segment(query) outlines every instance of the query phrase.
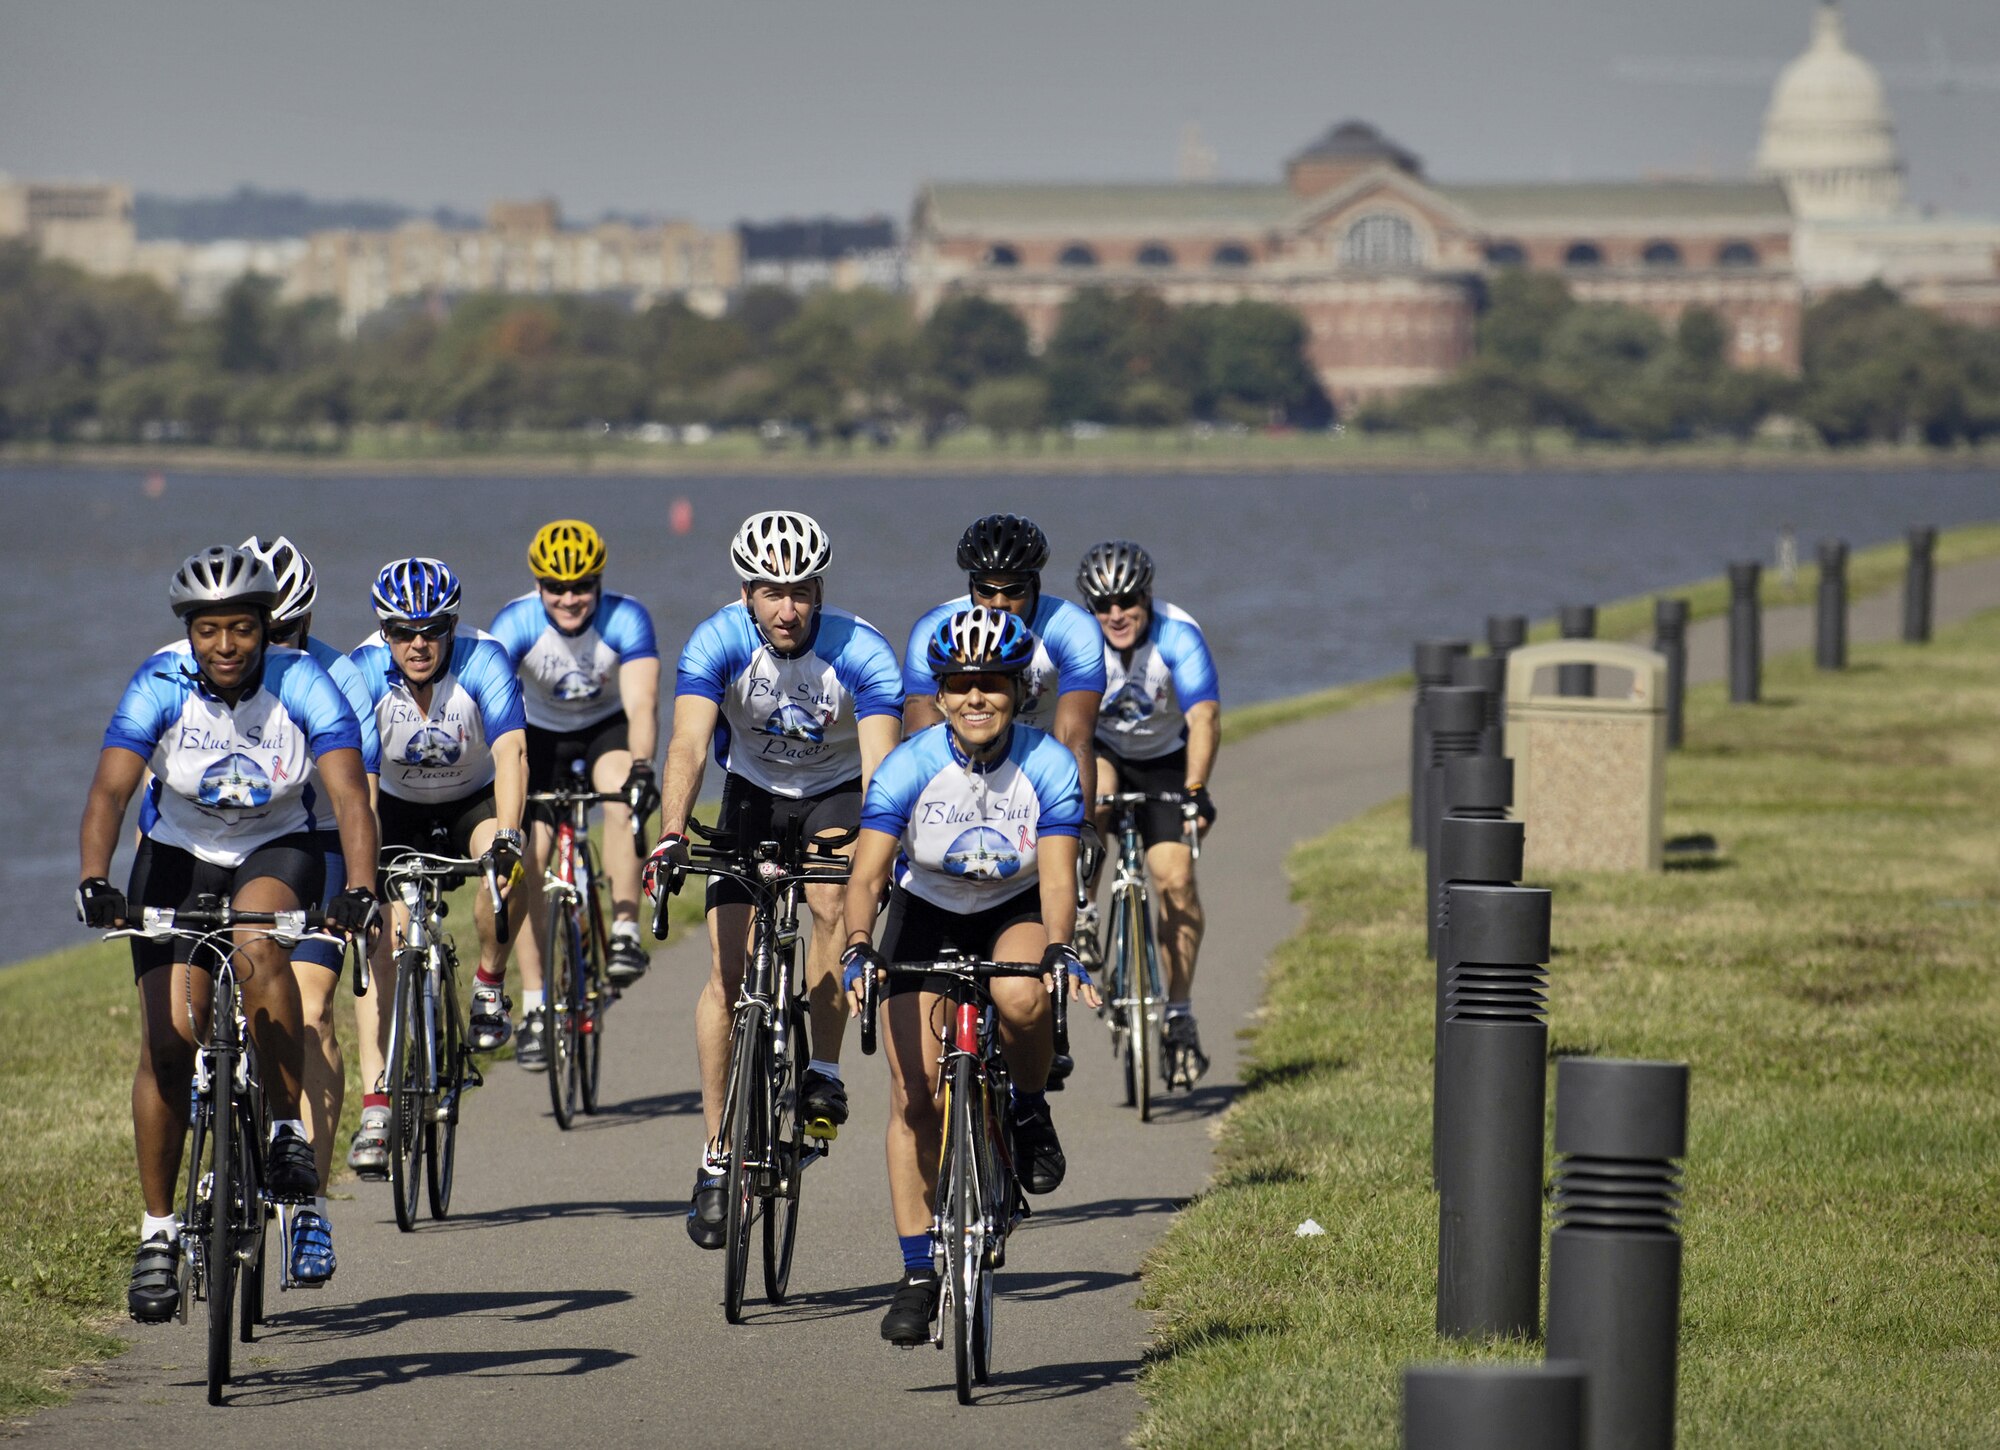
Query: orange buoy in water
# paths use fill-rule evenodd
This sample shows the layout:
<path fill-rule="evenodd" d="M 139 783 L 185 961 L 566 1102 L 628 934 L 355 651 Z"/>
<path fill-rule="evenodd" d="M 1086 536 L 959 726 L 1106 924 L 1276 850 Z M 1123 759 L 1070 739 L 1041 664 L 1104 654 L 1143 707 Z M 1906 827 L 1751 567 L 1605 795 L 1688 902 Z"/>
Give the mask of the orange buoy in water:
<path fill-rule="evenodd" d="M 692 530 L 693 512 L 691 501 L 684 497 L 674 499 L 670 509 L 669 521 L 672 533 L 678 536 L 685 536 Z"/>
<path fill-rule="evenodd" d="M 149 499 L 162 498 L 166 490 L 166 478 L 163 473 L 155 471 L 147 474 L 142 484 L 142 494 Z"/>

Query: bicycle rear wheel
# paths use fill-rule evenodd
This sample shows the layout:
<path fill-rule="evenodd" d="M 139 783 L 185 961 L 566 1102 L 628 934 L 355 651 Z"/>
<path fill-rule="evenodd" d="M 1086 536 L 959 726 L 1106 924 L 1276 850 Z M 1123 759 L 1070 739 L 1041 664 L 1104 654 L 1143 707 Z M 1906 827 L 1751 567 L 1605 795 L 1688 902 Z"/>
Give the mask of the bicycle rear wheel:
<path fill-rule="evenodd" d="M 973 1385 L 979 1378 L 979 1302 L 985 1290 L 986 1260 L 982 1198 L 977 1168 L 978 1088 L 975 1062 L 962 1055 L 952 1062 L 948 1093 L 944 1168 L 938 1187 L 943 1206 L 945 1275 L 943 1293 L 947 1302 L 953 1345 L 958 1402 L 970 1405 Z"/>
<path fill-rule="evenodd" d="M 458 1003 L 456 959 L 448 951 L 442 958 L 435 1009 L 438 1037 L 442 1044 L 437 1075 L 437 1094 L 427 1115 L 425 1152 L 428 1199 L 432 1220 L 443 1220 L 448 1216 L 454 1179 L 456 1136 L 465 1077 L 465 1053 Z"/>
<path fill-rule="evenodd" d="M 747 1273 L 750 1233 L 756 1212 L 758 1166 L 767 1121 L 769 1084 L 763 1004 L 752 1000 L 739 1008 L 733 1035 L 731 1077 L 723 1129 L 730 1156 L 725 1182 L 725 1317 L 730 1324 L 740 1322 Z"/>
<path fill-rule="evenodd" d="M 1129 1101 L 1136 1107 L 1141 1122 L 1150 1121 L 1152 1101 L 1151 1057 L 1155 1050 L 1152 1034 L 1154 995 L 1149 970 L 1148 904 L 1142 891 L 1133 890 L 1126 895 L 1126 945 L 1125 970 L 1127 985 L 1126 1036 Z"/>
<path fill-rule="evenodd" d="M 389 1168 L 397 1225 L 402 1232 L 413 1232 L 417 1224 L 427 1112 L 427 1042 L 423 1006 L 423 977 L 427 966 L 423 955 L 411 949 L 396 955 L 396 994 L 386 1075 L 390 1093 Z"/>
<path fill-rule="evenodd" d="M 770 1145 L 778 1176 L 765 1206 L 763 1225 L 763 1259 L 766 1296 L 772 1304 L 782 1304 L 786 1298 L 794 1255 L 805 1149 L 803 1123 L 798 1110 L 804 1070 L 807 1018 L 804 1006 L 796 1001 L 791 1004 L 788 1061 L 773 1065 L 771 1077 L 773 1139 Z"/>
<path fill-rule="evenodd" d="M 210 1404 L 219 1405 L 231 1372 L 240 1212 L 240 1125 L 229 1096 L 234 1078 L 234 1053 L 226 1050 L 216 1055 L 214 1084 L 224 1098 L 213 1117 L 210 1140 L 210 1224 L 205 1256 L 207 1284 L 207 1397 Z"/>
<path fill-rule="evenodd" d="M 545 956 L 545 1048 L 547 1055 L 547 1075 L 553 1111 L 559 1126 L 567 1131 L 579 1107 L 578 1038 L 582 946 L 575 911 L 567 906 L 552 909 L 549 948 Z"/>
<path fill-rule="evenodd" d="M 590 929 L 583 944 L 582 965 L 579 981 L 577 1043 L 578 1069 L 581 1104 L 585 1114 L 594 1115 L 598 1112 L 605 1008 L 608 1000 L 608 984 L 605 977 L 605 947 L 599 900 L 596 894 L 596 874 L 592 862 L 590 879 L 592 883 Z"/>

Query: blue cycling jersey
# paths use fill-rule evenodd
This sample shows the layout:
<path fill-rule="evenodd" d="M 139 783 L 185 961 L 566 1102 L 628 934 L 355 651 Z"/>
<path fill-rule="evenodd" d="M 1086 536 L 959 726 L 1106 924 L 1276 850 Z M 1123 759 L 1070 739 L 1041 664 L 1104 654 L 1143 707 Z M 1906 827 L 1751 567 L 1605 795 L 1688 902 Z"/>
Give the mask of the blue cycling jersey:
<path fill-rule="evenodd" d="M 1217 673 L 1200 627 L 1192 617 L 1170 603 L 1156 603 L 1145 636 L 1134 645 L 1128 660 L 1106 642 L 1104 652 L 1107 683 L 1096 727 L 1096 739 L 1125 760 L 1142 761 L 1167 756 L 1186 740 L 1186 710 L 1195 704 L 1219 699 Z"/>
<path fill-rule="evenodd" d="M 675 695 L 695 695 L 718 704 L 720 715 L 714 742 L 715 758 L 723 767 L 773 795 L 795 799 L 818 794 L 855 779 L 862 773 L 857 722 L 875 716 L 901 717 L 899 674 L 892 646 L 873 626 L 846 611 L 820 605 L 809 640 L 797 655 L 781 655 L 763 638 L 748 607 L 741 600 L 723 607 L 697 627 L 680 656 Z"/>
<path fill-rule="evenodd" d="M 590 620 L 575 634 L 564 633 L 550 617 L 537 592 L 524 595 L 503 606 L 492 623 L 491 634 L 501 644 L 521 679 L 526 722 L 540 729 L 567 733 L 598 724 L 622 712 L 619 666 L 659 656 L 653 622 L 647 609 L 634 598 L 605 590 Z"/>
<path fill-rule="evenodd" d="M 479 792 L 495 778 L 491 744 L 525 725 L 520 684 L 503 647 L 485 632 L 461 630 L 453 639 L 450 660 L 431 683 L 430 709 L 421 709 L 395 666 L 384 638 L 378 631 L 351 653 L 370 697 L 381 738 L 380 791 L 398 799 L 423 803 L 458 800 Z"/>
<path fill-rule="evenodd" d="M 210 692 L 202 680 L 190 646 L 183 640 L 149 657 L 132 677 L 110 721 L 102 744 L 135 753 L 147 762 L 153 777 L 141 810 L 140 829 L 149 839 L 186 850 L 212 864 L 235 867 L 263 844 L 311 827 L 319 793 L 314 762 L 332 750 L 364 748 L 360 724 L 339 688 L 313 657 L 286 647 L 267 647 L 256 683 L 232 709 Z"/>
<path fill-rule="evenodd" d="M 1058 696 L 1074 691 L 1103 692 L 1106 682 L 1102 636 L 1093 616 L 1076 604 L 1044 593 L 1029 623 L 1038 645 L 1027 675 L 1027 692 L 1016 721 L 1042 731 L 1052 730 Z M 937 606 L 919 619 L 910 634 L 903 672 L 904 696 L 933 696 L 938 686 L 927 661 L 927 643 L 939 623 L 952 614 L 973 607 L 969 594 Z"/>
<path fill-rule="evenodd" d="M 1030 727 L 1015 725 L 1005 756 L 990 765 L 975 765 L 959 752 L 946 724 L 921 731 L 892 751 L 872 777 L 863 805 L 860 826 L 899 838 L 902 850 L 896 868 L 896 882 L 915 896 L 950 911 L 967 915 L 994 906 L 1038 885 L 1038 840 L 1049 835 L 1078 835 L 1083 817 L 1082 793 L 1074 754 L 1052 737 Z"/>

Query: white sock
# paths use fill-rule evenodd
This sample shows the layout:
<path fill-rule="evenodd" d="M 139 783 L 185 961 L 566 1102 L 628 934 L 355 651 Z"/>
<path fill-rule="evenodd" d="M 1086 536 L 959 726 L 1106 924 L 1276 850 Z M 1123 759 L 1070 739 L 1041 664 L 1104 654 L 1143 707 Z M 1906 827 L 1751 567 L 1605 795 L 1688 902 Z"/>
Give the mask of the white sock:
<path fill-rule="evenodd" d="M 297 1136 L 303 1140 L 307 1137 L 303 1121 L 296 1119 L 285 1120 L 274 1120 L 271 1126 L 271 1141 L 275 1142 L 279 1134 L 288 1132 Z"/>
<path fill-rule="evenodd" d="M 170 1242 L 176 1242 L 180 1234 L 180 1224 L 176 1215 L 156 1216 L 142 1212 L 140 1235 L 142 1243 L 158 1238 L 163 1238 Z"/>
<path fill-rule="evenodd" d="M 541 989 L 523 989 L 522 996 L 522 1010 L 524 1014 L 538 1011 L 545 1003 L 545 991 Z"/>
<path fill-rule="evenodd" d="M 841 1069 L 839 1064 L 815 1058 L 809 1061 L 808 1068 L 837 1083 L 842 1081 Z"/>
<path fill-rule="evenodd" d="M 640 940 L 640 932 L 639 923 L 635 920 L 617 920 L 611 925 L 610 934 L 614 937 L 627 937 L 636 942 Z"/>

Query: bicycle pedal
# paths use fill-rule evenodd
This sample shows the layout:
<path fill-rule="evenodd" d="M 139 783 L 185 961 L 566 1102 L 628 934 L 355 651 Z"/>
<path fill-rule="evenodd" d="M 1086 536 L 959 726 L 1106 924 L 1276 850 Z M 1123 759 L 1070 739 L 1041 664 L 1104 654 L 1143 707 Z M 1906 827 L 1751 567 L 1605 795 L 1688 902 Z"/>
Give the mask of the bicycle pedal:
<path fill-rule="evenodd" d="M 477 1067 L 468 1056 L 464 1062 L 465 1071 L 463 1081 L 463 1088 L 484 1087 L 483 1076 Z"/>
<path fill-rule="evenodd" d="M 826 1117 L 809 1119 L 803 1126 L 803 1131 L 806 1136 L 828 1143 L 838 1138 L 839 1126 Z"/>

